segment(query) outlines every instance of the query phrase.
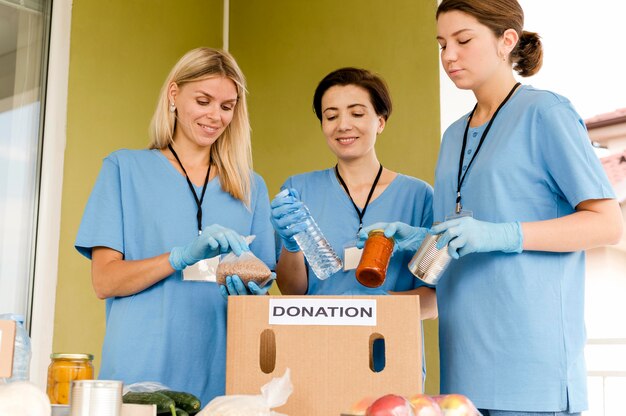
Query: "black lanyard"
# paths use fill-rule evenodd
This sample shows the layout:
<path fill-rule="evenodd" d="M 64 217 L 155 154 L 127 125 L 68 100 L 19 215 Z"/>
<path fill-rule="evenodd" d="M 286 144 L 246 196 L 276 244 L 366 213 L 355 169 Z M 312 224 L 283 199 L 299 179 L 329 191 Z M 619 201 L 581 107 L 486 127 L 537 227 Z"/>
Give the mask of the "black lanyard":
<path fill-rule="evenodd" d="M 456 213 L 458 214 L 462 211 L 461 198 L 461 186 L 466 176 L 470 169 L 470 167 L 477 155 L 494 121 L 500 110 L 510 98 L 521 83 L 517 82 L 513 87 L 505 98 L 500 104 L 489 121 L 482 135 L 478 145 L 470 161 L 467 165 L 464 174 L 462 169 L 467 141 L 468 132 L 471 120 L 477 107 L 477 103 L 473 108 L 468 118 L 467 124 L 464 131 L 462 147 L 460 155 L 457 182 Z"/>
<path fill-rule="evenodd" d="M 183 171 L 185 175 L 186 179 L 195 201 L 197 206 L 197 216 L 198 234 L 200 235 L 202 232 L 202 201 L 203 201 L 208 183 L 209 176 L 211 168 L 211 162 L 209 159 L 209 165 L 205 179 L 202 191 L 200 198 L 198 198 L 193 185 L 189 178 L 187 173 L 184 167 L 177 154 L 174 150 L 170 143 L 168 147 L 176 159 Z"/>
<path fill-rule="evenodd" d="M 348 188 L 341 176 L 338 170 L 338 165 L 335 166 L 335 171 L 336 175 L 349 197 L 358 215 L 359 219 L 359 228 L 357 234 L 361 229 L 363 225 L 362 220 L 365 214 L 368 205 L 375 189 L 382 173 L 383 169 L 382 164 L 380 164 L 379 170 L 371 188 L 364 206 L 362 212 L 358 207 L 351 196 Z"/>

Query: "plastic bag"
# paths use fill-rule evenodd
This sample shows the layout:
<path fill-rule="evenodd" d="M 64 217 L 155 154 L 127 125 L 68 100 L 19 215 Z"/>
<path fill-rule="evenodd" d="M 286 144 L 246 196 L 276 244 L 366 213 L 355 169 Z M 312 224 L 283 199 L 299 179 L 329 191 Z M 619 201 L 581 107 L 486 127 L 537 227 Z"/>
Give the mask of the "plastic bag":
<path fill-rule="evenodd" d="M 269 382 L 261 387 L 261 395 L 234 395 L 220 396 L 213 399 L 197 416 L 280 416 L 280 414 L 272 411 L 271 409 L 284 405 L 293 391 L 293 385 L 290 379 L 290 369 L 287 368 L 284 375 L 279 378 L 274 378 Z"/>
<path fill-rule="evenodd" d="M 238 257 L 232 252 L 224 256 L 217 267 L 216 274 L 216 279 L 218 284 L 225 285 L 226 276 L 238 275 L 246 286 L 248 282 L 253 281 L 260 287 L 265 286 L 271 278 L 271 270 L 259 259 L 250 251 L 245 251 Z"/>
<path fill-rule="evenodd" d="M 51 405 L 47 395 L 34 384 L 23 381 L 0 385 L 0 416 L 13 416 L 17 415 L 24 416 L 51 416 Z"/>
<path fill-rule="evenodd" d="M 161 390 L 171 390 L 168 387 L 158 382 L 148 381 L 143 382 L 139 382 L 128 385 L 124 385 L 123 390 L 123 394 L 126 394 L 128 392 L 155 392 Z"/>

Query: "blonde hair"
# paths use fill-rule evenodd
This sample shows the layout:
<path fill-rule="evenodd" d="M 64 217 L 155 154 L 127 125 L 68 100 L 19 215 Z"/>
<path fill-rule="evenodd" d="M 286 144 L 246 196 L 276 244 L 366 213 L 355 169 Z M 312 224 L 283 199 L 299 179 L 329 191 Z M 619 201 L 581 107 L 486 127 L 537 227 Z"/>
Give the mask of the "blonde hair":
<path fill-rule="evenodd" d="M 167 77 L 162 87 L 150 127 L 150 149 L 164 149 L 173 143 L 174 132 L 176 128 L 176 113 L 169 112 L 168 88 L 173 81 L 179 88 L 188 83 L 214 77 L 225 77 L 233 81 L 237 89 L 237 99 L 232 120 L 223 133 L 211 147 L 210 155 L 212 163 L 217 170 L 222 189 L 249 207 L 250 203 L 252 168 L 252 163 L 250 129 L 246 99 L 246 85 L 245 78 L 232 55 L 224 51 L 206 47 L 200 47 L 187 52 L 174 66 Z"/>

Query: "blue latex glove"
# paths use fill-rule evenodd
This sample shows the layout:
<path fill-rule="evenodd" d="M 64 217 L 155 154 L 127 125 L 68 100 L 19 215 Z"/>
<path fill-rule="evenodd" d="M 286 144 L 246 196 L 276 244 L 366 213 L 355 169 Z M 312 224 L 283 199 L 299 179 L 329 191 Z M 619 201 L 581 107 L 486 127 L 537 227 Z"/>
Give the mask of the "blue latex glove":
<path fill-rule="evenodd" d="M 293 236 L 305 230 L 307 225 L 302 221 L 306 218 L 306 213 L 303 208 L 303 204 L 299 199 L 299 195 L 295 189 L 289 189 L 287 193 L 283 191 L 274 198 L 271 203 L 271 216 L 270 220 L 274 229 L 281 239 L 286 250 L 297 253 L 300 249 Z"/>
<path fill-rule="evenodd" d="M 226 285 L 219 285 L 220 292 L 226 300 L 230 295 L 265 295 L 272 285 L 276 277 L 276 274 L 272 272 L 270 279 L 263 287 L 259 287 L 255 282 L 248 282 L 248 286 L 246 287 L 240 277 L 236 275 L 226 276 Z"/>
<path fill-rule="evenodd" d="M 196 263 L 201 260 L 209 258 L 232 251 L 238 256 L 245 251 L 249 251 L 248 245 L 243 237 L 234 231 L 216 224 L 205 227 L 202 234 L 194 238 L 187 246 L 175 247 L 170 251 L 169 261 L 174 270 L 180 271 L 187 267 Z"/>
<path fill-rule="evenodd" d="M 410 225 L 400 222 L 384 223 L 380 222 L 369 226 L 362 229 L 358 235 L 357 247 L 362 248 L 368 237 L 369 232 L 375 229 L 383 229 L 385 237 L 393 237 L 395 241 L 393 252 L 394 255 L 397 251 L 416 251 L 419 247 L 426 236 L 428 232 L 428 228 L 410 226 Z"/>
<path fill-rule="evenodd" d="M 507 253 L 519 253 L 522 251 L 523 237 L 521 227 L 519 222 L 502 223 L 493 223 L 477 220 L 471 217 L 461 217 L 438 224 L 431 229 L 431 234 L 439 234 L 444 233 L 437 243 L 437 248 L 441 249 L 448 243 L 448 251 L 451 257 L 455 259 L 471 253 L 499 251 Z"/>

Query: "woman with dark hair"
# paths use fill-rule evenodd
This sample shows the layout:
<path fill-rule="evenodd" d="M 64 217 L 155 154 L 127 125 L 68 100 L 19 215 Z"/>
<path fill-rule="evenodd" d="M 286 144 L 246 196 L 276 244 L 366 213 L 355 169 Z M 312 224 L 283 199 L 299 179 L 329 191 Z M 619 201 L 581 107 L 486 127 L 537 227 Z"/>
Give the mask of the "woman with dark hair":
<path fill-rule="evenodd" d="M 344 261 L 354 253 L 359 256 L 356 246 L 357 235 L 362 226 L 382 221 L 401 221 L 421 227 L 430 227 L 432 220 L 432 187 L 421 180 L 397 173 L 383 167 L 377 157 L 375 147 L 378 136 L 384 129 L 392 109 L 391 97 L 383 79 L 367 70 L 355 68 L 342 68 L 330 73 L 319 83 L 314 94 L 313 106 L 329 148 L 338 160 L 333 168 L 296 175 L 287 179 L 282 187 L 292 190 L 288 196 L 277 196 L 272 202 L 272 222 L 281 242 L 281 251 L 276 269 L 277 283 L 282 293 L 291 295 L 366 294 L 421 294 L 422 319 L 437 317 L 434 289 L 422 285 L 412 276 L 407 267 L 411 253 L 405 252 L 392 257 L 384 284 L 375 290 L 364 286 L 356 280 L 355 271 L 358 258 L 326 280 L 317 279 L 292 236 L 302 230 L 302 202 L 306 205 L 326 238 Z"/>
<path fill-rule="evenodd" d="M 523 30 L 523 11 L 516 0 L 443 0 L 437 11 L 437 33 L 443 68 L 458 88 L 472 91 L 478 101 L 473 110 L 451 125 L 444 134 L 435 175 L 434 220 L 441 223 L 431 228 L 433 233 L 442 234 L 437 247 L 446 248 L 454 259 L 437 285 L 441 365 L 441 392 L 466 394 L 486 416 L 541 415 L 577 415 L 587 407 L 584 349 L 584 249 L 618 243 L 623 227 L 620 209 L 603 169 L 593 151 L 583 122 L 567 99 L 555 93 L 519 84 L 512 73 L 530 77 L 541 68 L 542 50 L 538 34 Z M 423 235 L 424 230 L 414 229 L 413 234 Z"/>

